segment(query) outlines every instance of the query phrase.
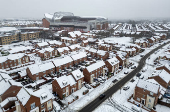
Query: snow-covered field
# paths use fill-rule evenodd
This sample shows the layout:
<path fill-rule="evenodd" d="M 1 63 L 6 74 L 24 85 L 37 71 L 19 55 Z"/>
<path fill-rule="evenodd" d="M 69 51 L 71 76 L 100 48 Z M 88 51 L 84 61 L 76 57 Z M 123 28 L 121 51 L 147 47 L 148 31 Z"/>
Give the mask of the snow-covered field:
<path fill-rule="evenodd" d="M 105 40 L 107 42 L 108 41 L 114 43 L 118 43 L 122 44 L 131 43 L 132 42 L 132 38 L 130 37 L 109 37 L 102 40 Z"/>

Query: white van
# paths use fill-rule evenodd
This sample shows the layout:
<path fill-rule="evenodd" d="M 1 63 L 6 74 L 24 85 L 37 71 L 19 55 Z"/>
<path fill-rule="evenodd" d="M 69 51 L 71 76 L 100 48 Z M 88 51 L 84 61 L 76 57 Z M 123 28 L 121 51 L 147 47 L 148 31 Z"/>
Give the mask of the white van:
<path fill-rule="evenodd" d="M 133 111 L 134 110 L 137 112 L 142 112 L 142 109 L 141 108 L 136 106 L 137 105 L 134 105 L 131 107 Z"/>

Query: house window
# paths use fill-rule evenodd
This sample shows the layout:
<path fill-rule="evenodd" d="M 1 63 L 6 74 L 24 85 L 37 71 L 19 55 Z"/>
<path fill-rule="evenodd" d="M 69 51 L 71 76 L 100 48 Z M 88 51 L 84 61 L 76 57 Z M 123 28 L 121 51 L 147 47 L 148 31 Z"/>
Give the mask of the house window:
<path fill-rule="evenodd" d="M 49 103 L 47 104 L 51 104 L 51 100 L 47 102 Z"/>
<path fill-rule="evenodd" d="M 140 101 L 140 98 L 137 97 L 137 101 Z"/>
<path fill-rule="evenodd" d="M 44 104 L 43 105 L 42 103 L 41 108 L 44 108 Z"/>
<path fill-rule="evenodd" d="M 149 99 L 149 102 L 151 102 L 151 99 Z"/>
<path fill-rule="evenodd" d="M 145 92 L 145 88 L 143 91 Z"/>
<path fill-rule="evenodd" d="M 150 108 L 150 104 L 148 104 L 149 109 Z"/>
<path fill-rule="evenodd" d="M 143 95 L 143 98 L 145 98 L 145 95 Z"/>
<path fill-rule="evenodd" d="M 12 92 L 15 93 L 15 91 Z"/>
<path fill-rule="evenodd" d="M 31 106 L 31 110 L 35 108 L 35 103 L 32 103 Z"/>
<path fill-rule="evenodd" d="M 153 93 L 151 91 L 150 94 L 151 95 L 153 96 Z"/>

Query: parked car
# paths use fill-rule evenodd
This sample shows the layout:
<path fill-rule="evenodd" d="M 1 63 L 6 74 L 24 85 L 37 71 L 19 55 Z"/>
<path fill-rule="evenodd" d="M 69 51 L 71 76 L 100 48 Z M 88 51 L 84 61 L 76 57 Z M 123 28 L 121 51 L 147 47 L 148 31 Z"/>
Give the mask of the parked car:
<path fill-rule="evenodd" d="M 132 66 L 131 69 L 135 69 L 136 67 L 137 66 Z"/>
<path fill-rule="evenodd" d="M 128 74 L 130 72 L 126 71 L 125 70 L 124 74 Z"/>
<path fill-rule="evenodd" d="M 98 97 L 101 99 L 103 99 L 105 96 L 105 94 L 102 94 Z"/>
<path fill-rule="evenodd" d="M 96 79 L 101 83 L 104 83 L 104 81 L 100 78 Z"/>
<path fill-rule="evenodd" d="M 114 83 L 118 81 L 119 80 L 115 79 L 112 81 Z"/>
<path fill-rule="evenodd" d="M 131 87 L 130 86 L 127 86 L 123 87 L 123 90 L 127 90 Z"/>

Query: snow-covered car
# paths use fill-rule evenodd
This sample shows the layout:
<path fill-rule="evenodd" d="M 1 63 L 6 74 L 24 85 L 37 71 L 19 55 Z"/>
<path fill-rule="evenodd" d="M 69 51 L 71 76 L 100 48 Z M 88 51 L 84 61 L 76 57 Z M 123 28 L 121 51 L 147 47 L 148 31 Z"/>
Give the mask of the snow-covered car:
<path fill-rule="evenodd" d="M 100 78 L 96 79 L 101 83 L 104 83 L 104 81 Z"/>
<path fill-rule="evenodd" d="M 127 90 L 131 87 L 130 86 L 127 86 L 123 87 L 123 90 Z"/>
<path fill-rule="evenodd" d="M 131 69 L 135 69 L 136 67 L 137 66 L 132 66 Z"/>
<path fill-rule="evenodd" d="M 130 72 L 126 71 L 125 70 L 124 74 L 128 74 Z"/>

